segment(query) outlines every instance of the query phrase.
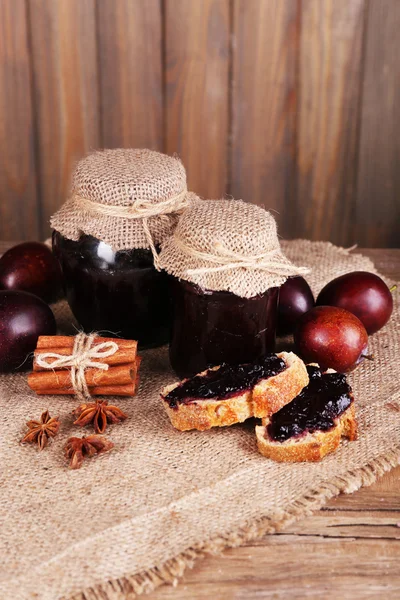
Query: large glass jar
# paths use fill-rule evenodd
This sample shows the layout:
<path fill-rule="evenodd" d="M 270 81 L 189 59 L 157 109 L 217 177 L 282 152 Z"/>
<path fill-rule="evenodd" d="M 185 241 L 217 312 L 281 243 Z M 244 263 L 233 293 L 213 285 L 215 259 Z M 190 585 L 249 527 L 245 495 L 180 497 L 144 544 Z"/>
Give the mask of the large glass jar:
<path fill-rule="evenodd" d="M 57 232 L 53 232 L 53 249 L 61 265 L 64 277 L 66 296 L 73 313 L 81 327 L 87 332 L 99 331 L 104 335 L 114 335 L 125 338 L 138 340 L 141 347 L 152 347 L 160 345 L 168 341 L 170 322 L 170 308 L 169 277 L 164 273 L 154 269 L 152 251 L 148 249 L 123 250 L 115 253 L 107 244 L 89 235 L 82 235 L 77 242 L 65 238 Z"/>
<path fill-rule="evenodd" d="M 279 288 L 273 287 L 263 293 L 250 298 L 244 298 L 227 291 L 205 291 L 193 283 L 172 278 L 172 291 L 174 312 L 170 346 L 170 364 L 179 377 L 189 377 L 211 366 L 223 363 L 238 364 L 252 361 L 274 350 Z"/>
<path fill-rule="evenodd" d="M 186 171 L 179 159 L 146 149 L 129 149 L 122 148 L 93 151 L 78 162 L 73 172 L 68 198 L 50 220 L 54 235 L 54 248 L 63 270 L 68 301 L 81 327 L 88 332 L 95 330 L 107 335 L 114 335 L 138 340 L 141 347 L 156 346 L 168 341 L 170 296 L 168 292 L 168 277 L 160 270 L 158 253 L 163 242 L 173 233 L 179 217 L 197 196 L 187 191 Z"/>

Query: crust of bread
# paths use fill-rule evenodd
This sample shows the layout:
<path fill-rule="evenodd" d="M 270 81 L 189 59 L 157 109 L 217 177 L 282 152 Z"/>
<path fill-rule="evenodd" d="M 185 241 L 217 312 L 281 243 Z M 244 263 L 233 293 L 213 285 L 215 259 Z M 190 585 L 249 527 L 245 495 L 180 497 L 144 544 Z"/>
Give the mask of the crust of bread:
<path fill-rule="evenodd" d="M 277 355 L 285 361 L 287 368 L 276 376 L 260 381 L 253 389 L 252 402 L 253 400 L 253 416 L 259 418 L 267 417 L 278 411 L 295 398 L 309 382 L 309 378 L 305 364 L 297 355 L 293 353 L 282 352 Z"/>
<path fill-rule="evenodd" d="M 227 399 L 195 400 L 186 404 L 180 402 L 176 408 L 171 408 L 165 398 L 171 390 L 180 385 L 181 381 L 162 389 L 161 396 L 163 404 L 173 426 L 180 431 L 184 431 L 194 429 L 202 431 L 215 427 L 227 426 L 244 421 L 252 416 L 264 417 L 273 413 L 295 398 L 309 382 L 308 374 L 303 361 L 293 353 L 282 352 L 276 355 L 285 361 L 287 368 L 277 375 L 261 381 L 251 390 L 247 390 L 241 394 Z M 208 372 L 204 371 L 198 375 L 203 376 Z M 211 370 L 219 370 L 219 365 Z"/>
<path fill-rule="evenodd" d="M 171 408 L 166 401 L 163 402 L 167 413 L 173 426 L 180 431 L 185 431 L 193 429 L 201 431 L 207 430 L 213 427 L 218 427 L 227 426 L 244 421 L 252 416 L 251 393 L 249 390 L 239 396 L 223 400 L 206 400 L 196 401 L 186 404 L 181 403 L 175 408 Z"/>
<path fill-rule="evenodd" d="M 314 462 L 319 461 L 326 455 L 333 452 L 339 447 L 342 437 L 346 437 L 351 441 L 357 439 L 357 425 L 354 398 L 353 401 L 346 411 L 338 418 L 335 426 L 329 431 L 319 431 L 307 434 L 301 437 L 287 440 L 284 442 L 276 442 L 265 437 L 266 427 L 269 422 L 269 418 L 263 419 L 263 425 L 255 427 L 259 452 L 266 457 L 278 462 Z"/>

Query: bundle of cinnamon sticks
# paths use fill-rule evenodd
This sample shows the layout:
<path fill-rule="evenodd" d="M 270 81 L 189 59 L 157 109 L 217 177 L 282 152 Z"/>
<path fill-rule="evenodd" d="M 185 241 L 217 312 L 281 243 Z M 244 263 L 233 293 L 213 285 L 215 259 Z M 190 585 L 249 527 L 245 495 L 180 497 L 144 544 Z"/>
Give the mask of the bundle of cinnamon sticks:
<path fill-rule="evenodd" d="M 119 349 L 109 356 L 100 358 L 94 358 L 93 361 L 109 365 L 107 370 L 103 370 L 93 367 L 87 368 L 84 373 L 90 395 L 134 396 L 138 385 L 138 373 L 141 359 L 137 354 L 137 341 L 110 338 L 96 337 L 93 342 L 93 346 L 106 342 L 115 342 Z M 50 353 L 65 357 L 72 355 L 74 346 L 74 336 L 40 336 L 34 354 L 33 371 L 28 377 L 28 386 L 39 395 L 68 394 L 75 394 L 72 384 L 70 367 L 54 368 L 51 365 L 52 359 L 47 360 L 49 367 L 40 366 L 37 361 L 38 357 Z M 55 357 L 52 362 L 58 362 Z"/>

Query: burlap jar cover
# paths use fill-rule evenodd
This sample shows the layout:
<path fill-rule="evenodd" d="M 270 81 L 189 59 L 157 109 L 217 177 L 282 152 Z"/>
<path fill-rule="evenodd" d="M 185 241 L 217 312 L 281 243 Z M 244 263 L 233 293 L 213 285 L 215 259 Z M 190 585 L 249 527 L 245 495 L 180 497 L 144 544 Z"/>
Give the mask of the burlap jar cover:
<path fill-rule="evenodd" d="M 205 201 L 194 201 L 181 217 L 173 235 L 164 241 L 159 259 L 161 267 L 174 276 L 191 282 L 206 290 L 221 291 L 229 291 L 240 297 L 249 298 L 265 292 L 269 288 L 282 285 L 290 275 L 303 275 L 309 273 L 309 268 L 295 266 L 283 253 L 278 240 L 276 222 L 272 215 L 261 207 L 238 200 L 209 200 Z"/>
<path fill-rule="evenodd" d="M 186 173 L 184 166 L 179 159 L 146 149 L 114 149 L 93 152 L 77 163 L 73 176 L 70 197 L 51 219 L 51 226 L 65 237 L 77 241 L 82 234 L 92 235 L 111 246 L 115 251 L 138 248 L 151 248 L 157 265 L 157 256 L 155 247 L 171 234 L 177 222 L 178 216 L 196 196 L 187 190 Z"/>
<path fill-rule="evenodd" d="M 400 312 L 396 295 L 394 312 L 388 325 L 370 338 L 369 351 L 375 355 L 374 362 L 366 361 L 349 376 L 356 399 L 359 427 L 359 440 L 349 443 L 343 442 L 339 450 L 319 463 L 276 464 L 257 453 L 253 422 L 202 432 L 178 432 L 172 428 L 158 397 L 159 389 L 176 379 L 169 368 L 166 348 L 143 352 L 140 391 L 134 399 L 113 399 L 129 417 L 123 424 L 113 426 L 106 435 L 116 444 L 113 451 L 89 461 L 78 471 L 69 471 L 62 450 L 68 437 L 82 434 L 72 425 L 74 401 L 66 397 L 38 397 L 29 390 L 25 374 L 0 376 L 0 600 L 128 600 L 165 582 L 175 582 L 187 566 L 209 552 L 218 552 L 276 530 L 318 508 L 334 495 L 371 484 L 379 475 L 398 464 L 400 456 L 400 387 L 398 371 L 400 356 Z M 280 243 L 288 259 L 312 269 L 307 277 L 315 294 L 332 278 L 354 270 L 376 271 L 369 259 L 322 242 L 297 241 Z M 61 419 L 60 433 L 43 452 L 19 445 L 27 418 L 37 418 L 46 407 Z M 71 313 L 64 302 L 54 308 L 61 333 L 76 333 Z"/>

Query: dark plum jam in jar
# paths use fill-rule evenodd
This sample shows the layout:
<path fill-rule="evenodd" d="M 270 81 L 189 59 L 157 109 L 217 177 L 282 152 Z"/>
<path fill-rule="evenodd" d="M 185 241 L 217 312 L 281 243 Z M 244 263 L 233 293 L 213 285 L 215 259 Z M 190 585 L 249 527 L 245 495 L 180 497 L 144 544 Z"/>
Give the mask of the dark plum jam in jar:
<path fill-rule="evenodd" d="M 268 437 L 274 441 L 283 442 L 291 438 L 318 431 L 327 431 L 334 427 L 337 419 L 348 409 L 353 400 L 351 387 L 347 382 L 345 375 L 337 372 L 324 373 L 316 366 L 308 365 L 307 369 L 310 379 L 309 383 L 294 400 L 272 415 L 271 419 L 266 432 Z"/>
<path fill-rule="evenodd" d="M 171 278 L 173 314 L 170 347 L 170 361 L 172 367 L 180 378 L 190 377 L 210 367 L 224 363 L 232 365 L 252 362 L 274 350 L 278 295 L 279 289 L 274 287 L 261 294 L 246 299 L 227 291 L 211 291 L 203 290 L 195 284 L 182 280 Z"/>
<path fill-rule="evenodd" d="M 193 201 L 181 215 L 172 234 L 163 241 L 159 258 L 161 266 L 172 276 L 171 292 L 173 312 L 170 348 L 170 362 L 177 375 L 183 378 L 192 376 L 212 366 L 225 364 L 234 366 L 255 361 L 275 349 L 275 335 L 279 289 L 289 275 L 303 273 L 304 269 L 300 269 L 291 263 L 283 253 L 279 243 L 276 223 L 272 215 L 260 207 L 238 200 L 222 200 Z"/>
<path fill-rule="evenodd" d="M 155 347 L 167 342 L 169 337 L 170 319 L 170 306 L 169 277 L 163 272 L 158 272 L 154 267 L 151 249 L 137 249 L 114 252 L 110 246 L 89 235 L 82 235 L 78 242 L 64 238 L 60 233 L 53 231 L 53 250 L 61 265 L 67 299 L 73 313 L 81 327 L 87 332 L 95 331 L 124 338 L 138 340 L 140 347 Z"/>

